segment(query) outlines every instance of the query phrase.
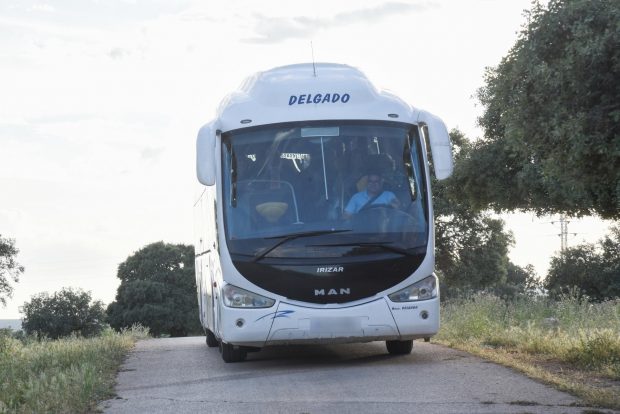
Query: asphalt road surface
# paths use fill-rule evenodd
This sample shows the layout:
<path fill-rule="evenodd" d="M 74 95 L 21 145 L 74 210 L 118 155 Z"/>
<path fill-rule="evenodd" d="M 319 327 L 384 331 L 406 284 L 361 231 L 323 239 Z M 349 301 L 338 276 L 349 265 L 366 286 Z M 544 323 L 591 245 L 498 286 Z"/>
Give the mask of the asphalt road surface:
<path fill-rule="evenodd" d="M 141 340 L 125 362 L 117 378 L 117 398 L 103 402 L 99 407 L 107 413 L 190 413 L 202 412 L 225 413 L 424 413 L 588 413 L 589 408 L 581 405 L 578 399 L 532 380 L 510 369 L 490 363 L 466 353 L 416 340 L 410 356 L 388 356 L 383 342 L 360 344 L 300 346 L 266 348 L 257 353 L 250 353 L 246 362 L 226 364 L 221 358 L 217 348 L 207 348 L 204 337 Z M 598 410 L 602 413 L 613 412 L 609 410 Z"/>

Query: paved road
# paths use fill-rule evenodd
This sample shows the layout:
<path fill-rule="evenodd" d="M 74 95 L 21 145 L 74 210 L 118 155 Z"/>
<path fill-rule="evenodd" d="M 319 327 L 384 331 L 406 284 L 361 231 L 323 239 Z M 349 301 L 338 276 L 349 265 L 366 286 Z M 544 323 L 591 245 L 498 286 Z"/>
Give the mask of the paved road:
<path fill-rule="evenodd" d="M 588 407 L 575 406 L 580 403 L 576 398 L 538 383 L 508 369 L 452 349 L 415 340 L 413 354 L 406 356 L 391 356 L 386 353 L 384 343 L 266 348 L 258 353 L 249 353 L 247 362 L 227 364 L 223 362 L 216 348 L 206 348 L 204 337 L 141 340 L 125 363 L 118 377 L 117 398 L 102 403 L 100 407 L 107 413 L 187 413 L 192 412 L 235 413 L 516 413 L 585 413 Z"/>

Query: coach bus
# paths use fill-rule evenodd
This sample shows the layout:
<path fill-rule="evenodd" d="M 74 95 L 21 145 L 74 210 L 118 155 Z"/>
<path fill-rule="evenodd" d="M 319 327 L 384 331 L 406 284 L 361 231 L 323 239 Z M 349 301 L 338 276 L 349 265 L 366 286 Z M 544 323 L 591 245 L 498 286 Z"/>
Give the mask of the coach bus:
<path fill-rule="evenodd" d="M 338 343 L 385 341 L 389 354 L 409 354 L 414 339 L 428 339 L 439 330 L 439 286 L 434 272 L 434 231 L 430 181 L 430 164 L 437 180 L 449 177 L 453 168 L 450 139 L 445 125 L 437 116 L 413 107 L 388 91 L 377 89 L 360 70 L 346 65 L 324 63 L 283 66 L 253 75 L 221 102 L 215 119 L 200 129 L 197 140 L 197 177 L 201 185 L 195 204 L 195 262 L 199 315 L 209 347 L 218 347 L 225 362 L 243 361 L 248 353 L 270 345 Z"/>

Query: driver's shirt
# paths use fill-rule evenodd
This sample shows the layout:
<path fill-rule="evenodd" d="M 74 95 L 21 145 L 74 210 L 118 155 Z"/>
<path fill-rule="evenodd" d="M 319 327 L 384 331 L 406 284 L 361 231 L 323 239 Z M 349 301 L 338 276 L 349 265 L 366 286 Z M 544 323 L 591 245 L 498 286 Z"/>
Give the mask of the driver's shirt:
<path fill-rule="evenodd" d="M 358 212 L 361 208 L 365 206 L 368 201 L 372 198 L 366 191 L 362 191 L 354 194 L 346 206 L 345 211 L 350 214 L 354 214 Z M 390 205 L 396 200 L 396 196 L 392 192 L 388 191 L 384 191 L 370 204 L 375 205 Z"/>

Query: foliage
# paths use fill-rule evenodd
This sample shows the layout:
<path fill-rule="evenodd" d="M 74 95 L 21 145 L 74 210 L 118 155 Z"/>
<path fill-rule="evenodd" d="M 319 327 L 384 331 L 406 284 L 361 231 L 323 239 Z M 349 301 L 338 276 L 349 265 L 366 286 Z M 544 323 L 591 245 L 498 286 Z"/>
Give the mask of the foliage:
<path fill-rule="evenodd" d="M 12 297 L 13 288 L 10 283 L 11 281 L 15 282 L 19 282 L 19 275 L 24 272 L 24 267 L 20 265 L 15 261 L 15 257 L 20 251 L 15 247 L 15 243 L 13 239 L 3 238 L 0 234 L 0 303 L 2 306 L 6 306 L 6 299 Z"/>
<path fill-rule="evenodd" d="M 506 282 L 508 262 L 508 248 L 513 242 L 512 236 L 504 230 L 502 221 L 480 213 L 475 214 L 470 211 L 457 210 L 448 216 L 438 216 L 436 222 L 436 246 L 437 256 L 436 265 L 442 276 L 442 281 L 449 288 L 466 289 L 482 289 L 500 286 Z"/>
<path fill-rule="evenodd" d="M 55 293 L 51 296 L 47 293 L 41 293 L 32 297 L 30 302 L 25 302 L 21 310 L 24 315 L 21 328 L 28 334 L 35 334 L 55 339 L 73 334 L 77 334 L 87 337 L 99 334 L 103 327 L 105 315 L 104 307 L 101 301 L 92 302 L 91 293 L 64 287 L 61 291 Z"/>
<path fill-rule="evenodd" d="M 528 353 L 550 355 L 568 363 L 580 363 L 586 368 L 602 369 L 606 374 L 620 379 L 620 333 L 620 303 L 616 300 L 595 304 L 573 292 L 555 300 L 540 296 L 523 296 L 515 300 L 505 301 L 493 295 L 477 294 L 469 298 L 446 302 L 442 308 L 442 328 L 438 338 L 451 342 L 471 341 L 496 347 L 512 347 Z"/>
<path fill-rule="evenodd" d="M 553 295 L 569 289 L 575 287 L 582 293 L 596 300 L 603 300 L 620 296 L 620 226 L 611 227 L 611 234 L 604 237 L 597 245 L 589 244 L 582 244 L 568 249 L 552 258 L 549 272 L 545 281 L 545 286 Z"/>
<path fill-rule="evenodd" d="M 46 339 L 26 338 L 19 341 L 6 332 L 0 332 L 0 412 L 31 413 L 71 413 L 94 412 L 97 402 L 112 396 L 116 372 L 124 357 L 138 339 L 145 338 L 149 333 L 142 328 L 136 327 L 118 334 L 109 328 L 103 331 L 99 337 L 89 338 L 70 337 L 53 341 Z"/>
<path fill-rule="evenodd" d="M 21 340 L 23 341 L 26 337 L 26 335 L 23 330 L 13 330 L 13 329 L 9 327 L 10 328 L 1 328 L 0 331 L 0 338 L 9 337 L 13 338 L 17 340 Z"/>
<path fill-rule="evenodd" d="M 536 277 L 532 267 L 524 269 L 511 263 L 508 258 L 508 249 L 514 242 L 512 234 L 504 229 L 504 222 L 486 212 L 475 211 L 468 203 L 458 199 L 458 192 L 452 179 L 433 182 L 433 199 L 436 222 L 435 246 L 436 250 L 436 265 L 441 280 L 444 297 L 457 295 L 474 290 L 492 290 L 504 295 L 513 296 L 534 289 Z M 471 144 L 459 130 L 454 130 L 450 133 L 455 155 L 455 165 L 459 165 L 471 150 Z"/>
<path fill-rule="evenodd" d="M 139 323 L 149 328 L 154 337 L 162 335 L 181 336 L 201 332 L 199 323 L 194 270 L 194 257 L 193 246 L 168 244 L 158 242 L 146 246 L 129 257 L 119 265 L 117 276 L 121 281 L 115 301 L 109 305 L 107 312 L 110 325 L 117 329 Z"/>
<path fill-rule="evenodd" d="M 536 273 L 534 268 L 531 264 L 524 267 L 519 266 L 509 262 L 507 266 L 507 271 L 506 282 L 502 285 L 495 289 L 495 293 L 504 298 L 515 298 L 522 295 L 533 296 L 539 295 L 543 290 L 543 285 Z"/>
<path fill-rule="evenodd" d="M 455 172 L 456 189 L 477 209 L 492 207 L 497 210 L 527 209 L 542 213 L 564 212 L 570 215 L 591 215 L 595 213 L 605 218 L 620 218 L 620 47 L 620 2 L 612 0 L 551 0 L 546 8 L 535 2 L 531 11 L 527 14 L 528 20 L 514 46 L 496 68 L 486 70 L 485 84 L 478 92 L 478 98 L 485 109 L 479 122 L 484 130 L 484 137 L 475 143 Z"/>

